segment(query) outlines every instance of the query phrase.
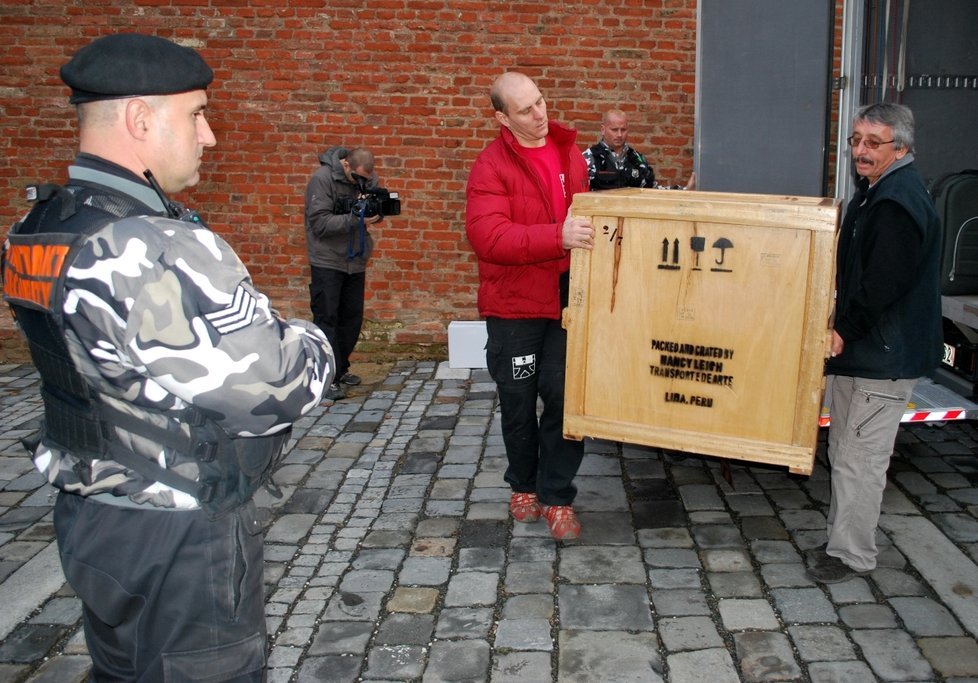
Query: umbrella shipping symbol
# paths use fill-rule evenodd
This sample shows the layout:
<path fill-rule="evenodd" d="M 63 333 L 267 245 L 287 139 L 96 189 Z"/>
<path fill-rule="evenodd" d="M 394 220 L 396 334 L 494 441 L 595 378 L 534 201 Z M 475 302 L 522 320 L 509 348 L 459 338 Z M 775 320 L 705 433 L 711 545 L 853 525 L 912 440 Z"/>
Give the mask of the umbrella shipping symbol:
<path fill-rule="evenodd" d="M 681 270 L 680 240 L 664 238 L 662 242 L 660 261 L 657 267 L 661 270 Z M 712 249 L 717 250 L 713 253 L 715 266 L 709 268 L 711 272 L 732 272 L 732 268 L 726 267 L 727 251 L 735 246 L 732 241 L 725 237 L 720 237 L 713 242 Z M 700 261 L 701 256 L 706 250 L 707 238 L 697 235 L 690 238 L 690 249 L 693 254 L 693 262 L 691 268 L 694 272 L 703 270 Z"/>

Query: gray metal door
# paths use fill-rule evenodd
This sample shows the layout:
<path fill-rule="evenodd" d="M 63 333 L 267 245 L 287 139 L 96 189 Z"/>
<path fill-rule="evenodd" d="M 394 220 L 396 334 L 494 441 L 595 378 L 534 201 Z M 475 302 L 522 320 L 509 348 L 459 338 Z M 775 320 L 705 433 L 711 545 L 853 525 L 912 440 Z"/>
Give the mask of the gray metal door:
<path fill-rule="evenodd" d="M 696 158 L 697 188 L 702 190 L 809 196 L 825 196 L 831 79 L 831 55 L 834 3 L 830 0 L 701 0 L 698 7 L 696 98 Z"/>

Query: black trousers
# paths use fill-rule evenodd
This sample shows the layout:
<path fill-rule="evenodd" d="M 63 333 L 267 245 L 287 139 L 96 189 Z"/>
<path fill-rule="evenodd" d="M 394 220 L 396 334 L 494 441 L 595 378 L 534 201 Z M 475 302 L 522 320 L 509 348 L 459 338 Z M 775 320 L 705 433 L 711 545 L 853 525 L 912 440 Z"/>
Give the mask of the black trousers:
<path fill-rule="evenodd" d="M 349 359 L 358 341 L 364 319 L 365 273 L 349 273 L 333 269 L 311 266 L 310 305 L 314 323 L 324 332 L 334 351 L 337 367 L 335 376 L 337 381 L 347 372 L 350 366 Z"/>
<path fill-rule="evenodd" d="M 69 584 L 83 603 L 84 630 L 93 665 L 90 681 L 158 683 L 230 681 L 256 683 L 264 680 L 266 634 L 263 587 L 263 540 L 252 503 L 213 522 L 200 511 L 142 510 L 97 502 L 77 495 L 60 492 L 55 506 L 54 521 L 63 569 Z"/>
<path fill-rule="evenodd" d="M 496 384 L 500 403 L 502 434 L 509 464 L 504 476 L 514 492 L 536 492 L 540 501 L 547 505 L 571 505 L 577 493 L 573 482 L 583 458 L 583 442 L 563 438 L 563 417 L 566 349 L 566 333 L 559 320 L 539 319 L 505 319 L 490 317 L 487 321 L 487 367 Z M 537 406 L 538 396 L 542 401 L 543 407 L 538 419 Z"/>

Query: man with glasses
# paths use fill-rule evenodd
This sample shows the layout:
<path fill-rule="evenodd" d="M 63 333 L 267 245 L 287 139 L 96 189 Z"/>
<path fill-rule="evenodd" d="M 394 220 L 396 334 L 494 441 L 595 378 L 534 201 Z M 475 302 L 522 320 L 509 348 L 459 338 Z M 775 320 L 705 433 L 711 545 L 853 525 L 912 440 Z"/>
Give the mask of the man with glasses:
<path fill-rule="evenodd" d="M 941 225 L 933 203 L 913 162 L 914 119 L 911 111 L 903 105 L 886 103 L 863 106 L 854 117 L 853 134 L 848 138 L 854 170 L 858 177 L 856 194 L 847 207 L 838 244 L 836 305 L 830 355 L 825 371 L 831 376 L 831 420 L 828 439 L 828 456 L 831 467 L 831 494 L 827 522 L 827 545 L 809 554 L 809 576 L 822 583 L 836 583 L 874 571 L 878 553 L 875 537 L 887 472 L 899 424 L 917 379 L 935 369 L 942 356 L 942 339 L 939 276 Z"/>

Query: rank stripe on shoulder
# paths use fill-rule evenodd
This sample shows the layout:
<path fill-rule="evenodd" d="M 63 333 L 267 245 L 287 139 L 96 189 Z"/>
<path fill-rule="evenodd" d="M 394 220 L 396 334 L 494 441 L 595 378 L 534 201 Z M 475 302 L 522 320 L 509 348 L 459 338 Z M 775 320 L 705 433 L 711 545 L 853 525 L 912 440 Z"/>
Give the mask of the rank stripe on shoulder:
<path fill-rule="evenodd" d="M 220 334 L 226 334 L 248 326 L 254 317 L 257 306 L 257 299 L 240 284 L 235 292 L 233 301 L 223 309 L 209 313 L 204 316 Z"/>

